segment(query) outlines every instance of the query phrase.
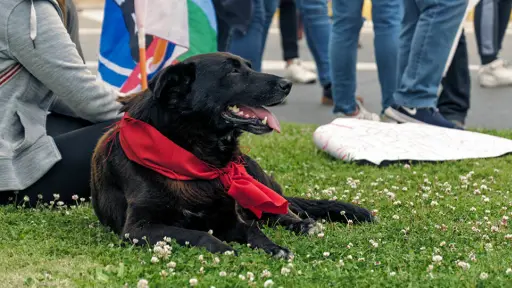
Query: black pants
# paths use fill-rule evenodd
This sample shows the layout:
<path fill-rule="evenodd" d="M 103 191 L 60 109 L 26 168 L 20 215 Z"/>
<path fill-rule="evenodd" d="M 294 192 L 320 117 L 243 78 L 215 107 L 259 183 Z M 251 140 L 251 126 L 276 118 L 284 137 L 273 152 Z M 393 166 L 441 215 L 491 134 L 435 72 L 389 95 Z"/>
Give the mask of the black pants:
<path fill-rule="evenodd" d="M 475 8 L 474 26 L 478 49 L 482 65 L 485 65 L 492 62 L 497 59 L 499 51 L 501 50 L 504 37 L 510 17 L 512 5 L 512 0 L 481 0 Z"/>
<path fill-rule="evenodd" d="M 471 87 L 468 57 L 467 46 L 464 31 L 461 36 L 450 66 L 442 82 L 443 89 L 438 101 L 438 108 L 442 115 L 447 119 L 453 121 L 458 121 L 464 124 L 470 107 L 470 91 Z"/>
<path fill-rule="evenodd" d="M 283 58 L 285 61 L 297 58 L 299 57 L 298 46 L 298 29 L 297 12 L 296 5 L 294 0 L 281 0 L 279 8 L 280 14 L 279 20 L 282 46 L 283 52 Z"/>
<path fill-rule="evenodd" d="M 72 195 L 85 198 L 89 201 L 90 191 L 90 174 L 91 158 L 96 145 L 100 138 L 116 121 L 110 121 L 98 124 L 93 124 L 87 121 L 57 114 L 52 114 L 48 115 L 47 126 L 47 134 L 53 137 L 58 149 L 62 156 L 62 160 L 57 163 L 40 179 L 25 190 L 19 191 L 17 195 L 13 192 L 0 192 L 0 205 L 11 203 L 16 199 L 18 204 L 23 201 L 24 196 L 29 196 L 30 200 L 30 204 L 33 208 L 38 200 L 38 195 L 42 195 L 43 199 L 42 202 L 47 203 L 55 199 L 53 194 L 59 194 L 59 200 L 67 204 L 73 204 Z"/>

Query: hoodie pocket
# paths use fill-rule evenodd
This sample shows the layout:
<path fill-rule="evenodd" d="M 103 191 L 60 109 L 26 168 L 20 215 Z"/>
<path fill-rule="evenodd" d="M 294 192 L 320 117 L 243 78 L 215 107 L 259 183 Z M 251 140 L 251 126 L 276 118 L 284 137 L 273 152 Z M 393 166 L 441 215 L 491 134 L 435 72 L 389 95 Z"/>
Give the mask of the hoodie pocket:
<path fill-rule="evenodd" d="M 29 147 L 30 147 L 41 137 L 41 133 L 38 128 L 39 125 L 35 123 L 30 118 L 26 116 L 22 113 L 16 110 L 16 115 L 21 123 L 22 129 L 22 134 L 23 134 L 21 143 L 17 145 L 14 149 L 15 154 L 21 153 Z"/>

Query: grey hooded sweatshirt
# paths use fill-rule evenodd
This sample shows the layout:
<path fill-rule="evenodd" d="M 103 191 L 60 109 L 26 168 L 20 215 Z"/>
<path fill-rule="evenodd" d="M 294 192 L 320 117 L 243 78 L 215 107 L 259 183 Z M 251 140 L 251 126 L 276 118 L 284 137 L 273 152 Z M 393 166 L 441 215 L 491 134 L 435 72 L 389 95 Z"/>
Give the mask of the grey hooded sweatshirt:
<path fill-rule="evenodd" d="M 27 188 L 39 179 L 56 163 L 60 160 L 61 156 L 52 138 L 46 134 L 46 117 L 50 109 L 71 116 L 79 117 L 94 122 L 100 122 L 118 117 L 119 104 L 115 101 L 117 94 L 115 90 L 99 81 L 86 67 L 62 22 L 62 12 L 54 0 L 0 0 L 0 183 L 0 191 L 15 191 Z"/>

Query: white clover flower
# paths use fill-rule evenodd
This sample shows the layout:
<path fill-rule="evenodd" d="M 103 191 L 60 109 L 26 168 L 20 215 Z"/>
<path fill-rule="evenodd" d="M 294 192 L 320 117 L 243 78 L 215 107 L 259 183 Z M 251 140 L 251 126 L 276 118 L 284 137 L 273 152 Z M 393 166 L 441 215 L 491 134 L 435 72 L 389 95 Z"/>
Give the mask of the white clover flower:
<path fill-rule="evenodd" d="M 213 230 L 209 229 L 211 230 L 208 230 L 208 234 L 213 235 Z"/>
<path fill-rule="evenodd" d="M 53 194 L 54 200 L 58 200 L 60 197 L 60 195 L 58 194 Z"/>
<path fill-rule="evenodd" d="M 247 274 L 246 274 L 248 279 L 250 280 L 248 281 L 254 281 L 255 277 L 255 275 L 251 272 L 247 272 Z"/>
<path fill-rule="evenodd" d="M 393 215 L 392 217 L 394 220 L 398 220 L 401 218 L 397 215 Z"/>
<path fill-rule="evenodd" d="M 487 273 L 483 272 L 482 272 L 479 277 L 481 280 L 484 280 L 488 278 L 489 276 Z"/>
<path fill-rule="evenodd" d="M 227 275 L 228 274 L 224 271 L 220 271 L 222 272 L 219 272 L 219 276 L 222 277 L 226 277 Z"/>
<path fill-rule="evenodd" d="M 281 272 L 282 275 L 288 275 L 291 271 L 290 269 L 286 267 L 282 267 Z"/>
<path fill-rule="evenodd" d="M 77 201 L 79 199 L 78 194 L 77 196 L 76 194 L 72 196 L 72 200 Z"/>
<path fill-rule="evenodd" d="M 198 260 L 201 261 L 205 260 L 204 259 L 204 257 L 202 254 L 198 256 Z"/>
<path fill-rule="evenodd" d="M 505 273 L 508 275 L 511 275 L 512 273 L 512 268 L 508 268 Z"/>
<path fill-rule="evenodd" d="M 456 262 L 458 267 L 462 268 L 464 270 L 468 270 L 470 268 L 470 264 L 463 261 L 458 261 Z"/>
<path fill-rule="evenodd" d="M 160 273 L 161 276 L 163 277 L 167 277 L 168 276 L 168 272 L 164 270 L 163 269 Z"/>
<path fill-rule="evenodd" d="M 325 257 L 329 257 L 330 256 L 330 252 L 323 252 L 323 256 Z"/>
<path fill-rule="evenodd" d="M 272 273 L 271 275 L 271 272 L 265 269 L 261 274 L 261 277 L 266 278 L 271 277 Z"/>
<path fill-rule="evenodd" d="M 137 284 L 137 288 L 149 288 L 149 284 L 147 280 L 144 279 L 140 279 Z"/>
<path fill-rule="evenodd" d="M 441 255 L 435 255 L 432 257 L 432 261 L 435 262 L 441 262 L 443 258 Z"/>
<path fill-rule="evenodd" d="M 172 268 L 172 269 L 176 268 L 176 264 L 177 266 L 176 262 L 172 261 L 168 263 L 167 266 L 168 268 Z"/>
<path fill-rule="evenodd" d="M 137 244 L 139 241 L 139 240 L 135 238 L 132 240 L 133 244 Z"/>
<path fill-rule="evenodd" d="M 214 263 L 217 264 L 221 263 L 220 262 L 220 258 L 216 257 L 214 259 Z"/>
<path fill-rule="evenodd" d="M 62 201 L 58 201 L 57 204 L 59 206 L 63 206 L 64 204 L 64 202 Z"/>
<path fill-rule="evenodd" d="M 324 238 L 324 233 L 321 233 L 317 234 L 317 237 L 320 238 Z"/>
<path fill-rule="evenodd" d="M 272 287 L 274 284 L 274 283 L 270 278 L 268 281 L 267 279 L 264 283 L 264 288 Z"/>
<path fill-rule="evenodd" d="M 191 278 L 189 281 L 190 286 L 196 286 L 198 284 L 198 280 L 195 278 Z"/>
<path fill-rule="evenodd" d="M 391 272 L 390 271 L 389 276 L 394 277 L 396 274 L 396 272 Z"/>
<path fill-rule="evenodd" d="M 245 276 L 240 274 L 239 276 L 238 274 L 238 278 L 243 281 L 244 281 L 246 277 Z"/>
<path fill-rule="evenodd" d="M 159 262 L 159 259 L 157 257 L 153 256 L 151 259 L 151 263 L 153 263 L 154 264 Z"/>

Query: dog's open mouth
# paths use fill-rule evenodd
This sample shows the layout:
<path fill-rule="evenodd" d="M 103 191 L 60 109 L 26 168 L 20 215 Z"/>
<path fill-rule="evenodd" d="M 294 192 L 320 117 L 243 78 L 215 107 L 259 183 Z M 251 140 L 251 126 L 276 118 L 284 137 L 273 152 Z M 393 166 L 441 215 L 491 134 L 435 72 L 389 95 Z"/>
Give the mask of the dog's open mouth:
<path fill-rule="evenodd" d="M 232 106 L 229 106 L 223 114 L 224 118 L 236 124 L 242 125 L 244 124 L 249 126 L 253 129 L 250 130 L 259 130 L 253 132 L 259 132 L 263 133 L 272 131 L 273 130 L 280 133 L 281 129 L 280 124 L 274 114 L 262 106 L 260 107 L 253 107 L 241 105 L 236 105 Z"/>

